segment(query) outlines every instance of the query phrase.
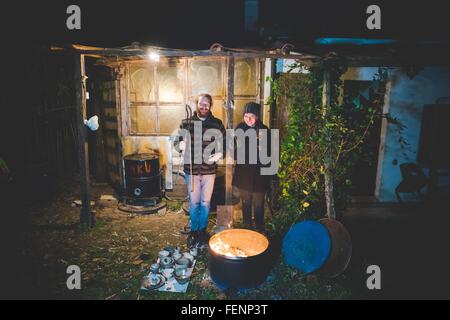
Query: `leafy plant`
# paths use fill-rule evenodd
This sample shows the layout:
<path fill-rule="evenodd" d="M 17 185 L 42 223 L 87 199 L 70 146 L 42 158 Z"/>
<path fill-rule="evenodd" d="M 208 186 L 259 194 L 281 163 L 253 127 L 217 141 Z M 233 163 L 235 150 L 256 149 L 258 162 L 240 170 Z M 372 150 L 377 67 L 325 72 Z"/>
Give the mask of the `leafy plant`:
<path fill-rule="evenodd" d="M 308 74 L 286 74 L 277 79 L 265 79 L 271 82 L 274 94 L 271 102 L 285 103 L 289 114 L 284 137 L 280 150 L 280 165 L 277 182 L 280 192 L 275 201 L 278 205 L 278 211 L 271 223 L 273 231 L 277 234 L 283 233 L 294 223 L 302 219 L 323 217 L 325 209 L 324 175 L 327 169 L 334 182 L 334 201 L 338 210 L 342 210 L 348 202 L 352 183 L 348 174 L 356 162 L 364 157 L 374 158 L 373 154 L 361 151 L 368 138 L 373 132 L 375 120 L 384 118 L 401 132 L 403 125 L 396 119 L 387 114 L 383 114 L 383 100 L 388 73 L 388 68 L 380 68 L 373 80 L 373 93 L 376 97 L 369 106 L 356 106 L 346 101 L 340 101 L 342 86 L 341 76 L 347 69 L 346 60 L 334 58 L 325 60 L 309 69 Z M 322 102 L 323 79 L 325 69 L 328 73 L 330 81 L 330 106 L 325 109 Z M 296 63 L 290 68 L 306 67 Z"/>

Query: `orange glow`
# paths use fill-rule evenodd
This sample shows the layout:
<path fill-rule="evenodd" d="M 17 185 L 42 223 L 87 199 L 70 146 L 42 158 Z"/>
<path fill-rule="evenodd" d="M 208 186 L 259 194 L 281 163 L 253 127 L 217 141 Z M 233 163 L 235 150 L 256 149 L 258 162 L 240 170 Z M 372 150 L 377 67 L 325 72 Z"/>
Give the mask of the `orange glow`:
<path fill-rule="evenodd" d="M 217 253 L 229 257 L 248 257 L 260 254 L 268 248 L 269 242 L 265 236 L 255 231 L 244 229 L 229 229 L 221 232 L 211 237 L 209 244 L 210 248 Z"/>

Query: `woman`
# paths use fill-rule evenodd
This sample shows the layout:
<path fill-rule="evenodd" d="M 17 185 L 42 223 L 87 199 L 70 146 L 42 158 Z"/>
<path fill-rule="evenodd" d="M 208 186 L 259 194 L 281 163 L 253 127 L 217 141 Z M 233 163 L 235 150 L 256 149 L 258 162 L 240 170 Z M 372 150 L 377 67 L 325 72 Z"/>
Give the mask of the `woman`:
<path fill-rule="evenodd" d="M 255 228 L 257 231 L 264 232 L 264 202 L 265 194 L 269 187 L 270 176 L 266 175 L 261 175 L 261 167 L 265 166 L 261 164 L 260 157 L 261 153 L 270 156 L 270 130 L 260 121 L 261 106 L 253 101 L 245 105 L 244 109 L 243 122 L 237 125 L 235 130 L 237 147 L 235 149 L 237 153 L 241 153 L 241 157 L 236 156 L 237 163 L 235 169 L 233 181 L 233 185 L 238 188 L 242 202 L 243 222 L 244 228 L 253 229 L 252 220 L 252 211 L 254 216 Z M 265 134 L 268 139 L 262 139 Z"/>

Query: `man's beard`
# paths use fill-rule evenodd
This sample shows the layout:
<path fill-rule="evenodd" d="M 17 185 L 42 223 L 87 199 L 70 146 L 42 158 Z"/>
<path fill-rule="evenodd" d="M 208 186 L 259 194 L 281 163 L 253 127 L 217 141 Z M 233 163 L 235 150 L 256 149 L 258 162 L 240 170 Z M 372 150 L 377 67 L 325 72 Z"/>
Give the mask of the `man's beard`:
<path fill-rule="evenodd" d="M 197 108 L 197 112 L 198 116 L 205 117 L 208 115 L 210 110 L 209 109 L 204 111 L 200 110 L 202 109 Z"/>

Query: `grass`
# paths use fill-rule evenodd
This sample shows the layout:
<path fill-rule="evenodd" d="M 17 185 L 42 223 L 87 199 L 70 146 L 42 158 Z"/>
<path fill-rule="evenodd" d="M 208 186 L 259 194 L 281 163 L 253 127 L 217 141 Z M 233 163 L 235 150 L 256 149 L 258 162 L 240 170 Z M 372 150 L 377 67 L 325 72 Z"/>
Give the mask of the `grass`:
<path fill-rule="evenodd" d="M 95 227 L 88 229 L 77 227 L 79 208 L 71 207 L 71 203 L 76 197 L 76 188 L 60 196 L 47 206 L 40 208 L 33 207 L 34 213 L 29 215 L 28 228 L 22 232 L 20 256 L 25 261 L 22 280 L 28 289 L 26 297 L 35 298 L 79 299 L 149 299 L 167 300 L 178 299 L 186 300 L 261 299 L 345 299 L 351 294 L 346 287 L 346 279 L 342 276 L 335 279 L 323 279 L 305 275 L 295 269 L 286 266 L 280 257 L 277 262 L 267 281 L 257 288 L 249 290 L 232 290 L 222 291 L 213 284 L 208 275 L 206 252 L 200 253 L 186 294 L 156 291 L 148 292 L 140 290 L 140 280 L 148 274 L 150 265 L 155 261 L 159 251 L 167 245 L 180 246 L 185 251 L 186 236 L 179 233 L 189 218 L 180 212 L 181 202 L 169 201 L 167 213 L 144 216 L 134 216 L 118 213 L 114 206 L 95 207 L 97 221 Z M 82 290 L 68 290 L 66 286 L 67 276 L 66 267 L 74 264 L 80 267 L 82 274 Z M 108 193 L 112 190 L 94 190 L 94 194 Z M 144 256 L 149 258 L 140 259 Z"/>

